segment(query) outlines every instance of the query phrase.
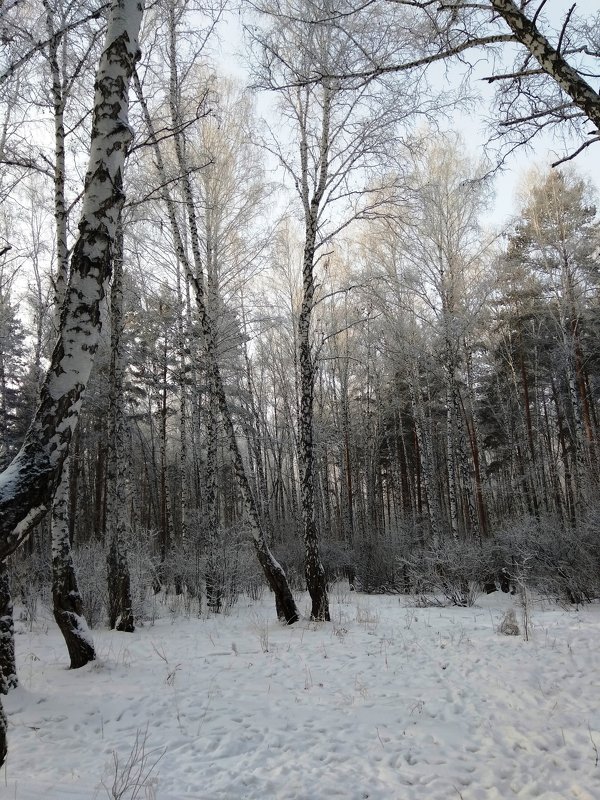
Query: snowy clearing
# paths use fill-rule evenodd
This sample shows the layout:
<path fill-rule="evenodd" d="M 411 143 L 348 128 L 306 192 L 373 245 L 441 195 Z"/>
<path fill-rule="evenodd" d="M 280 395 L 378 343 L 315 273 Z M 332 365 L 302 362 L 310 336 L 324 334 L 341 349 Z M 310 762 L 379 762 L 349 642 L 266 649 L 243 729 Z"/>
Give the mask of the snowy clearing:
<path fill-rule="evenodd" d="M 77 671 L 68 671 L 66 650 L 54 623 L 40 618 L 31 631 L 21 621 L 16 639 L 21 686 L 5 699 L 9 718 L 9 758 L 0 775 L 0 796 L 15 800 L 61 800 L 112 797 L 115 752 L 121 771 L 137 740 L 141 751 L 133 770 L 147 771 L 160 759 L 137 795 L 125 790 L 123 798 L 230 800 L 313 800 L 335 798 L 347 800 L 505 800 L 510 797 L 594 800 L 600 796 L 600 673 L 600 606 L 568 611 L 534 604 L 532 640 L 498 634 L 496 627 L 515 599 L 498 593 L 480 599 L 474 608 L 411 608 L 406 598 L 365 596 L 338 589 L 331 594 L 332 624 L 301 622 L 289 628 L 275 623 L 271 597 L 252 603 L 243 598 L 228 616 L 189 619 L 161 606 L 162 617 L 130 634 L 94 630 L 99 661 Z"/>

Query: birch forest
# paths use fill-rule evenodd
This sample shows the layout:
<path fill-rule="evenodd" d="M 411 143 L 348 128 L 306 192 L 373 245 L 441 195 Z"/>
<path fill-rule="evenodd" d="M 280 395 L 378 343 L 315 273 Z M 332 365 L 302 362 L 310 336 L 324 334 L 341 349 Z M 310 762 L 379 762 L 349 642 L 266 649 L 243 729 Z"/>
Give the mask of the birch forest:
<path fill-rule="evenodd" d="M 582 604 L 600 597 L 600 230 L 593 182 L 574 156 L 599 148 L 598 15 L 546 14 L 544 3 L 483 0 L 479 5 L 395 1 L 263 0 L 238 7 L 219 0 L 114 1 L 6 0 L 0 4 L 0 558 L 0 674 L 4 694 L 19 683 L 12 645 L 12 597 L 32 615 L 40 603 L 50 606 L 66 641 L 65 662 L 75 669 L 94 659 L 93 629 L 106 625 L 128 633 L 147 618 L 154 597 L 178 597 L 194 615 L 227 613 L 242 596 L 273 595 L 273 617 L 292 625 L 301 617 L 293 593 L 308 589 L 313 620 L 330 620 L 328 586 L 341 579 L 360 592 L 440 596 L 463 607 L 479 592 L 527 585 L 564 604 Z M 530 147 L 532 169 L 522 175 L 511 218 L 497 213 L 496 178 L 522 147 Z M 550 136 L 559 155 L 536 157 L 536 145 Z"/>

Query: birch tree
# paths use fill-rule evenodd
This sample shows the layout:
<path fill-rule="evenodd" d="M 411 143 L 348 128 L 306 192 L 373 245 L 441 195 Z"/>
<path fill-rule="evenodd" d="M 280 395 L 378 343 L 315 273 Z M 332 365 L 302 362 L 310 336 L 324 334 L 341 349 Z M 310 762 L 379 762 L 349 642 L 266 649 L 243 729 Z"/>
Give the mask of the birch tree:
<path fill-rule="evenodd" d="M 204 166 L 192 176 L 192 187 L 198 208 L 197 220 L 204 256 L 207 310 L 216 339 L 216 354 L 225 377 L 227 366 L 240 360 L 241 340 L 236 314 L 252 274 L 256 269 L 268 235 L 261 215 L 264 210 L 266 191 L 256 145 L 253 140 L 252 107 L 248 98 L 226 80 L 213 78 L 210 84 L 215 97 L 214 112 L 199 121 L 197 133 L 186 135 L 186 152 Z M 209 387 L 208 414 L 209 425 L 206 464 L 208 523 L 207 604 L 217 611 L 221 605 L 218 554 L 219 509 L 217 480 L 218 408 L 215 392 Z M 264 488 L 255 482 L 255 492 L 259 505 Z"/>
<path fill-rule="evenodd" d="M 386 187 L 389 196 L 396 190 L 395 182 L 388 183 L 378 170 L 382 158 L 391 164 L 396 154 L 397 126 L 408 119 L 420 100 L 414 95 L 409 98 L 403 88 L 395 87 L 404 104 L 400 113 L 385 91 L 372 91 L 369 87 L 349 88 L 339 81 L 325 77 L 310 85 L 302 79 L 312 71 L 326 76 L 344 62 L 347 46 L 336 25 L 327 21 L 326 12 L 335 15 L 336 11 L 327 4 L 297 4 L 288 1 L 261 7 L 272 20 L 267 31 L 251 32 L 258 50 L 257 86 L 278 91 L 277 102 L 286 126 L 283 132 L 270 131 L 264 146 L 276 157 L 297 194 L 303 217 L 304 235 L 302 259 L 302 298 L 297 325 L 298 368 L 299 376 L 298 453 L 306 580 L 312 603 L 311 616 L 316 619 L 330 619 L 325 575 L 319 554 L 319 536 L 315 514 L 314 395 L 316 372 L 312 324 L 316 294 L 316 271 L 326 249 L 333 238 L 353 222 L 376 214 Z"/>
<path fill-rule="evenodd" d="M 110 311 L 111 335 L 109 415 L 108 435 L 109 441 L 106 527 L 109 545 L 107 558 L 108 606 L 109 626 L 120 631 L 132 632 L 135 628 L 126 545 L 128 502 L 128 488 L 127 435 L 124 402 L 123 303 L 123 226 L 121 221 L 118 227 L 114 247 Z"/>
<path fill-rule="evenodd" d="M 68 238 L 68 214 L 66 194 L 67 169 L 65 156 L 66 136 L 65 120 L 67 105 L 80 73 L 88 66 L 90 53 L 94 47 L 98 31 L 94 31 L 82 48 L 81 54 L 74 56 L 72 44 L 63 32 L 68 22 L 68 10 L 63 4 L 44 1 L 48 39 L 47 57 L 50 74 L 50 93 L 54 122 L 54 212 L 56 261 L 53 278 L 54 292 L 54 319 L 53 332 L 58 330 L 69 277 Z M 67 457 L 62 468 L 62 473 L 52 501 L 51 521 L 53 578 L 52 587 L 54 617 L 65 639 L 71 662 L 71 668 L 81 667 L 95 658 L 93 643 L 83 614 L 81 598 L 71 552 L 69 512 L 70 461 Z"/>
<path fill-rule="evenodd" d="M 45 59 L 49 76 L 47 101 L 52 111 L 54 134 L 53 157 L 32 158 L 24 156 L 23 136 L 12 121 L 18 102 L 20 115 L 24 115 L 28 102 L 37 105 L 40 101 L 38 88 L 39 72 L 32 81 L 23 63 L 6 88 L 9 95 L 4 122 L 0 159 L 10 168 L 30 171 L 32 193 L 41 174 L 52 174 L 54 186 L 54 224 L 56 235 L 54 281 L 54 325 L 51 331 L 56 332 L 68 277 L 68 263 L 65 141 L 67 104 L 90 64 L 90 56 L 99 35 L 98 24 L 80 27 L 80 38 L 75 46 L 63 32 L 69 25 L 74 10 L 62 2 L 43 2 L 43 14 L 36 20 L 34 8 L 9 9 L 5 24 L 13 36 L 11 43 L 22 48 L 43 30 L 48 37 L 38 53 Z M 55 618 L 65 638 L 72 667 L 82 666 L 94 656 L 93 648 L 82 613 L 81 601 L 70 552 L 68 510 L 69 467 L 67 461 L 53 501 L 51 525 L 53 540 L 53 602 Z M 32 374 L 36 382 L 40 379 L 43 330 L 43 321 L 48 305 L 44 303 L 41 287 L 43 281 L 38 257 L 42 247 L 34 247 L 31 260 L 35 279 L 35 313 L 37 318 L 35 356 Z M 40 213 L 31 206 L 31 229 L 35 239 L 40 234 L 36 223 Z M 32 141 L 28 149 L 29 153 L 44 146 Z M 77 130 L 81 123 L 73 114 L 72 130 Z"/>
<path fill-rule="evenodd" d="M 112 253 L 119 213 L 123 203 L 123 173 L 125 158 L 132 133 L 127 121 L 129 80 L 138 54 L 138 35 L 144 6 L 138 0 L 115 0 L 111 6 L 105 45 L 97 70 L 89 164 L 86 176 L 82 212 L 77 239 L 71 258 L 71 271 L 61 318 L 59 335 L 40 394 L 39 406 L 20 451 L 0 476 L 0 557 L 4 559 L 26 539 L 32 528 L 47 512 L 58 484 L 79 415 L 83 392 L 88 381 L 98 343 L 101 323 L 101 306 L 110 274 Z M 5 719 L 3 714 L 0 729 L 0 762 L 4 762 L 6 754 Z"/>

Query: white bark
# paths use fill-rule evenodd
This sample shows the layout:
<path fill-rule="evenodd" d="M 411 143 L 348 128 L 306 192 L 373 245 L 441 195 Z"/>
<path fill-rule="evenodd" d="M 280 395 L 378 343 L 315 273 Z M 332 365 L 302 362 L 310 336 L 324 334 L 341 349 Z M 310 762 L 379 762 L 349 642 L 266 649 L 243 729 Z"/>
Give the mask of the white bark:
<path fill-rule="evenodd" d="M 96 658 L 92 637 L 83 613 L 82 600 L 79 590 L 71 552 L 68 519 L 69 479 L 70 474 L 68 457 L 64 462 L 60 480 L 53 500 L 52 511 L 52 577 L 53 611 L 55 619 L 65 640 L 69 654 L 71 668 L 79 668 Z"/>
<path fill-rule="evenodd" d="M 52 549 L 52 588 L 54 617 L 65 639 L 71 662 L 71 668 L 79 668 L 95 658 L 93 643 L 82 609 L 82 602 L 72 557 L 69 526 L 69 505 L 70 461 L 67 457 L 63 465 L 61 477 L 52 502 L 51 525 Z M 65 134 L 64 115 L 67 96 L 65 84 L 59 63 L 59 50 L 64 38 L 55 30 L 55 17 L 52 4 L 45 0 L 47 30 L 51 39 L 48 56 L 51 76 L 51 93 L 53 106 L 55 159 L 54 164 L 54 222 L 56 234 L 56 266 L 54 280 L 54 328 L 56 334 L 60 327 L 61 311 L 67 291 L 69 272 L 67 236 L 67 211 L 65 197 L 66 164 L 65 159 Z"/>
<path fill-rule="evenodd" d="M 39 407 L 20 451 L 11 464 L 0 476 L 0 560 L 13 552 L 47 511 L 59 480 L 79 416 L 83 393 L 92 368 L 101 328 L 101 305 L 110 273 L 112 246 L 123 201 L 123 170 L 131 133 L 127 120 L 129 79 L 138 55 L 138 38 L 144 4 L 139 0 L 114 0 L 110 12 L 105 46 L 97 71 L 89 162 L 85 183 L 83 206 L 78 238 L 72 256 L 70 280 L 61 317 L 60 331 L 45 381 L 41 389 Z M 0 767 L 6 755 L 6 719 L 0 707 Z"/>
<path fill-rule="evenodd" d="M 110 274 L 111 254 L 120 209 L 124 199 L 122 191 L 124 161 L 132 134 L 127 120 L 128 102 L 128 81 L 138 54 L 138 36 L 143 7 L 139 0 L 115 0 L 111 9 L 105 48 L 100 60 L 97 75 L 89 161 L 78 237 L 72 256 L 70 281 L 61 318 L 61 330 L 40 395 L 40 404 L 20 452 L 0 477 L 0 559 L 14 551 L 49 508 L 80 412 L 83 392 L 88 381 L 98 343 L 101 324 L 100 306 L 105 296 L 106 283 Z"/>

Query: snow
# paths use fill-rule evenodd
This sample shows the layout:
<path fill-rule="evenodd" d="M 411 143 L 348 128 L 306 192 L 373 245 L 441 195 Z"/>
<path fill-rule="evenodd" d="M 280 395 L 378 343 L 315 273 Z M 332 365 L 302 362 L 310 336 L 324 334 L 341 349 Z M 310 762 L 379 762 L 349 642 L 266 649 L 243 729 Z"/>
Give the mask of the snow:
<path fill-rule="evenodd" d="M 8 539 L 19 542 L 31 529 L 35 521 L 39 520 L 46 510 L 45 504 L 40 504 L 30 509 L 26 516 L 18 523 L 10 534 Z M 9 483 L 9 492 L 2 491 L 2 499 L 7 504 L 11 496 L 11 488 Z M 4 489 L 4 483 L 0 481 L 0 487 Z"/>
<path fill-rule="evenodd" d="M 74 624 L 74 632 L 78 637 L 92 648 L 94 647 L 94 638 L 92 632 L 89 628 L 85 618 L 74 612 L 70 612 L 71 620 Z M 69 594 L 75 594 L 73 591 Z"/>
<path fill-rule="evenodd" d="M 600 654 L 600 606 L 569 610 L 535 604 L 532 613 L 533 630 L 530 640 L 498 634 L 498 624 L 516 599 L 499 593 L 481 598 L 475 608 L 413 608 L 405 597 L 367 597 L 341 587 L 331 594 L 332 623 L 316 624 L 304 620 L 289 628 L 276 622 L 271 596 L 254 603 L 243 597 L 228 616 L 185 617 L 172 597 L 158 609 L 162 616 L 131 634 L 94 630 L 98 661 L 78 671 L 68 671 L 66 650 L 49 614 L 29 628 L 17 621 L 17 653 L 21 685 L 4 699 L 9 718 L 9 754 L 4 774 L 0 772 L 0 796 L 18 800 L 86 800 L 110 796 L 101 784 L 112 785 L 115 752 L 122 766 L 138 740 L 149 754 L 144 765 L 148 769 L 159 759 L 139 797 L 161 800 L 330 800 L 505 800 L 510 797 L 591 800 L 600 797 L 600 711 L 598 666 Z M 310 608 L 305 595 L 299 599 L 301 610 Z"/>
<path fill-rule="evenodd" d="M 2 497 L 8 502 L 9 499 L 14 496 L 17 487 L 21 479 L 21 472 L 23 468 L 21 461 L 17 458 L 6 467 L 0 474 L 0 489 L 2 493 Z"/>

